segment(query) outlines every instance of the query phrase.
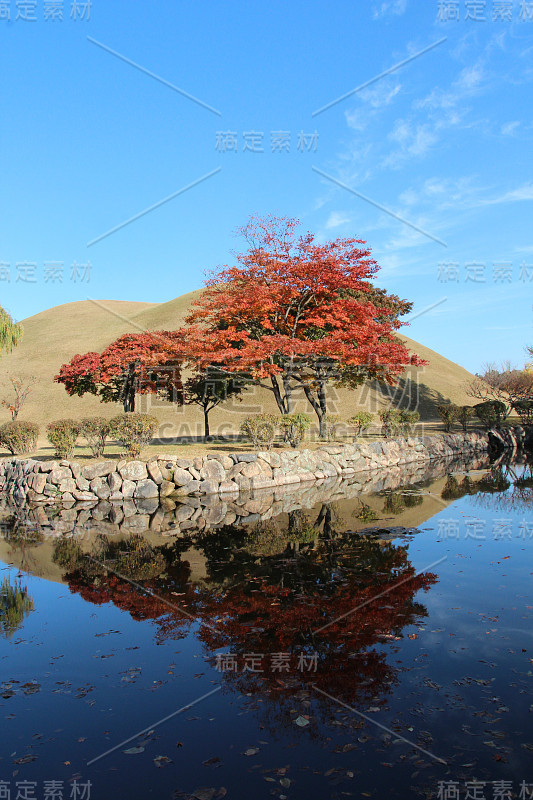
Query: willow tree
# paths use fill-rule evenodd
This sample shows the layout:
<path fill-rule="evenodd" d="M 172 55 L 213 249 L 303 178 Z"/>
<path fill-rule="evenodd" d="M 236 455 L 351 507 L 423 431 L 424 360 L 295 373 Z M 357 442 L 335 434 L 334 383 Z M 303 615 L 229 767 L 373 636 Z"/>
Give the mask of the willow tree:
<path fill-rule="evenodd" d="M 21 324 L 14 321 L 8 312 L 0 306 L 0 354 L 4 351 L 8 352 L 19 343 L 23 334 L 23 328 Z"/>

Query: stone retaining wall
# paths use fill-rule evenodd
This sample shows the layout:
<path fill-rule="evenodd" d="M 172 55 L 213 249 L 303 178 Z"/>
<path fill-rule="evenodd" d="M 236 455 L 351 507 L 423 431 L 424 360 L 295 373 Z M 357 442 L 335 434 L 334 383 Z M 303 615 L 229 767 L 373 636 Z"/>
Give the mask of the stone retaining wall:
<path fill-rule="evenodd" d="M 107 500 L 77 501 L 46 505 L 41 503 L 28 506 L 15 503 L 7 498 L 0 498 L 0 535 L 9 538 L 11 531 L 16 530 L 19 537 L 40 541 L 44 538 L 74 535 L 80 539 L 101 534 L 113 536 L 122 533 L 151 533 L 167 537 L 183 537 L 229 525 L 250 526 L 302 509 L 308 510 L 318 505 L 326 507 L 335 502 L 367 498 L 383 491 L 391 492 L 435 480 L 456 471 L 485 469 L 489 463 L 489 455 L 482 453 L 474 457 L 458 455 L 452 458 L 412 462 L 403 466 L 393 466 L 386 469 L 368 470 L 347 478 L 333 477 L 301 485 L 296 484 L 233 494 L 217 494 L 158 499 L 154 498 L 126 500 L 111 503 Z"/>
<path fill-rule="evenodd" d="M 214 453 L 190 459 L 184 459 L 174 455 L 159 455 L 148 462 L 108 460 L 82 466 L 74 461 L 36 461 L 32 459 L 6 459 L 0 466 L 0 490 L 17 503 L 47 503 L 106 500 L 110 502 L 134 499 L 236 494 L 242 491 L 265 489 L 294 484 L 302 485 L 331 478 L 344 478 L 366 471 L 463 454 L 474 454 L 488 450 L 494 442 L 490 432 L 474 431 L 463 434 L 451 434 L 342 445 L 325 445 L 313 451 L 308 449 L 226 454 Z M 507 430 L 499 443 L 505 447 L 523 443 L 525 434 L 522 428 Z"/>

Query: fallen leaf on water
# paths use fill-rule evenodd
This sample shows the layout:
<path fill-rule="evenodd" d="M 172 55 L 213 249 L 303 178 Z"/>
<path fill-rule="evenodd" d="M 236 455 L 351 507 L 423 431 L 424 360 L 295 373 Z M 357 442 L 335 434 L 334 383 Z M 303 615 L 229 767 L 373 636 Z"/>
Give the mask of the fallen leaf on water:
<path fill-rule="evenodd" d="M 246 756 L 251 756 L 255 755 L 259 752 L 259 748 L 253 747 L 249 747 L 243 754 Z"/>
<path fill-rule="evenodd" d="M 309 725 L 309 720 L 302 716 L 298 716 L 295 720 L 295 724 L 296 724 L 301 727 L 305 727 L 305 726 Z"/>
<path fill-rule="evenodd" d="M 154 761 L 154 765 L 159 768 L 161 768 L 172 762 L 172 761 L 169 757 L 165 756 L 158 756 L 152 761 Z"/>
<path fill-rule="evenodd" d="M 191 796 L 197 800 L 211 800 L 215 795 L 217 791 L 213 786 L 208 788 L 204 787 L 198 789 L 193 792 Z"/>
<path fill-rule="evenodd" d="M 28 755 L 15 760 L 15 764 L 24 764 L 32 762 L 36 760 L 37 756 L 32 755 Z M 71 763 L 69 762 L 64 762 L 67 763 Z"/>
<path fill-rule="evenodd" d="M 144 752 L 145 748 L 141 746 L 137 746 L 130 748 L 123 751 L 125 754 L 138 754 Z"/>

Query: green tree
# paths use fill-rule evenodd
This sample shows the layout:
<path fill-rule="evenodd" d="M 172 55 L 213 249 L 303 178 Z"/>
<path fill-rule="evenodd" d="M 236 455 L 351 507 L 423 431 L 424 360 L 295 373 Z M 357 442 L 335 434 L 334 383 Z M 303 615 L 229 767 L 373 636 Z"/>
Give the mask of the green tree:
<path fill-rule="evenodd" d="M 21 339 L 23 334 L 23 327 L 20 323 L 16 323 L 5 309 L 0 306 L 0 355 L 3 351 L 7 352 L 17 345 Z"/>
<path fill-rule="evenodd" d="M 183 387 L 184 391 L 185 403 L 189 405 L 194 404 L 200 406 L 203 412 L 204 420 L 204 437 L 206 441 L 210 435 L 209 422 L 209 413 L 216 407 L 232 397 L 239 396 L 242 392 L 245 384 L 236 377 L 230 377 L 220 369 L 216 367 L 209 367 L 204 371 L 199 372 L 186 381 Z"/>

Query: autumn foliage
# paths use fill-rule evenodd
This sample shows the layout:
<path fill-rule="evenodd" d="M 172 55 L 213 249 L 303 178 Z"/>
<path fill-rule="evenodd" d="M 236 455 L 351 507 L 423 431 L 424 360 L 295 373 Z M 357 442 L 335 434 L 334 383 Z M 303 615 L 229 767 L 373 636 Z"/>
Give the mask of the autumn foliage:
<path fill-rule="evenodd" d="M 395 335 L 401 323 L 398 318 L 410 309 L 410 304 L 375 288 L 371 282 L 379 269 L 364 241 L 353 238 L 318 243 L 312 233 L 296 235 L 297 220 L 270 217 L 252 220 L 241 231 L 249 248 L 237 256 L 237 265 L 216 271 L 207 282 L 207 287 L 187 318 L 196 344 L 196 355 L 202 367 L 214 362 L 222 363 L 229 372 L 247 373 L 257 380 L 268 379 L 281 413 L 291 413 L 293 388 L 300 387 L 315 410 L 322 425 L 326 413 L 325 388 L 328 381 L 339 380 L 355 383 L 373 378 L 393 383 L 408 365 L 421 363 Z"/>
<path fill-rule="evenodd" d="M 64 385 L 68 394 L 81 396 L 86 393 L 99 395 L 104 402 L 123 402 L 125 411 L 133 411 L 135 395 L 146 393 L 163 393 L 176 402 L 182 402 L 181 365 L 180 358 L 183 352 L 183 334 L 179 331 L 157 331 L 134 334 L 125 334 L 104 349 L 101 354 L 94 352 L 74 356 L 70 362 L 62 366 L 55 380 Z"/>
<path fill-rule="evenodd" d="M 294 390 L 302 390 L 318 417 L 321 433 L 325 436 L 327 411 L 326 388 L 331 380 L 351 386 L 374 379 L 393 384 L 408 366 L 424 363 L 408 351 L 397 335 L 401 317 L 409 312 L 412 304 L 373 285 L 379 268 L 363 239 L 343 238 L 321 243 L 311 233 L 297 234 L 297 219 L 271 217 L 253 218 L 240 230 L 248 249 L 236 255 L 236 266 L 222 267 L 211 275 L 199 300 L 194 303 L 182 330 L 125 334 L 99 354 L 94 352 L 74 356 L 70 363 L 62 366 L 56 381 L 63 383 L 69 395 L 96 394 L 104 401 L 123 401 L 125 411 L 134 411 L 135 393 L 156 392 L 182 404 L 181 367 L 185 364 L 194 368 L 198 377 L 188 393 L 196 396 L 201 388 L 200 405 L 207 403 L 202 381 L 207 370 L 216 371 L 225 398 L 224 380 L 239 386 L 255 382 L 271 390 L 282 414 L 292 414 Z M 210 400 L 221 402 L 218 388 Z"/>

